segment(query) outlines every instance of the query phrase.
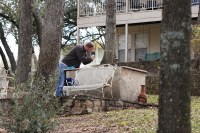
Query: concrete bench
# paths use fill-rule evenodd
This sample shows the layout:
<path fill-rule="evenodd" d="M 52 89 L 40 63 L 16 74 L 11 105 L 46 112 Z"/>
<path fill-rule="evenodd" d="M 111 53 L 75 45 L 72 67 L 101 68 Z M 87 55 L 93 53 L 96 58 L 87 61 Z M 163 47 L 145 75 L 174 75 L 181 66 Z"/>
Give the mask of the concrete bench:
<path fill-rule="evenodd" d="M 108 87 L 110 90 L 111 95 L 113 98 L 112 93 L 112 80 L 115 72 L 115 68 L 113 66 L 109 65 L 104 65 L 102 66 L 95 67 L 89 68 L 85 68 L 77 70 L 75 76 L 76 74 L 75 79 L 78 83 L 78 85 L 76 86 L 65 86 L 63 87 L 63 91 L 64 95 L 70 95 L 70 92 L 74 91 L 78 91 L 85 90 L 83 91 L 93 90 L 101 92 L 103 97 L 104 97 L 104 88 Z"/>

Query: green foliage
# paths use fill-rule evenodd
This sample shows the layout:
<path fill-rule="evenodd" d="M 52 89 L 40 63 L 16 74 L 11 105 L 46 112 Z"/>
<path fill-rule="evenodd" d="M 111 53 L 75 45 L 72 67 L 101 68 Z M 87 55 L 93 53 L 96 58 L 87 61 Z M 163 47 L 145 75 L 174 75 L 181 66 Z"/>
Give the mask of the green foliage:
<path fill-rule="evenodd" d="M 0 1 L 0 5 L 1 13 L 2 13 L 10 17 L 10 19 L 16 20 L 17 23 L 19 19 L 18 20 L 19 16 L 19 9 L 18 11 L 19 7 L 19 0 L 8 0 L 10 1 L 6 0 L 2 0 Z"/>
<path fill-rule="evenodd" d="M 19 18 L 19 0 L 1 0 L 0 3 L 0 22 L 2 22 L 3 23 L 4 31 L 6 34 L 12 34 L 15 38 L 17 40 L 16 43 L 18 40 L 18 29 L 17 29 L 19 25 L 18 26 Z M 3 16 L 5 17 L 2 17 Z"/>
<path fill-rule="evenodd" d="M 50 78 L 47 80 L 43 78 L 38 78 L 38 79 L 33 82 L 35 83 L 29 82 L 29 84 L 24 84 L 17 87 L 16 90 L 15 95 L 14 93 L 15 98 L 12 112 L 11 113 L 10 120 L 5 123 L 6 126 L 9 131 L 19 133 L 23 133 L 27 132 L 31 133 L 40 132 L 46 132 L 54 128 L 57 124 L 56 119 L 55 121 L 56 115 L 60 110 L 61 109 L 58 100 L 54 95 L 53 97 L 53 93 L 55 90 L 55 82 L 54 78 Z"/>
<path fill-rule="evenodd" d="M 77 23 L 77 0 L 65 0 L 65 8 L 64 17 L 63 21 L 64 20 L 63 37 L 63 41 L 64 43 L 62 47 L 64 47 L 67 43 L 68 45 L 71 44 L 76 44 L 76 35 L 77 27 L 76 29 Z"/>
<path fill-rule="evenodd" d="M 41 0 L 34 0 L 34 4 L 33 6 L 34 10 L 36 8 L 38 11 L 39 15 L 43 18 L 44 18 L 45 12 L 45 2 Z"/>
<path fill-rule="evenodd" d="M 192 37 L 191 44 L 195 54 L 200 54 L 200 26 L 198 25 L 193 25 L 192 28 Z"/>

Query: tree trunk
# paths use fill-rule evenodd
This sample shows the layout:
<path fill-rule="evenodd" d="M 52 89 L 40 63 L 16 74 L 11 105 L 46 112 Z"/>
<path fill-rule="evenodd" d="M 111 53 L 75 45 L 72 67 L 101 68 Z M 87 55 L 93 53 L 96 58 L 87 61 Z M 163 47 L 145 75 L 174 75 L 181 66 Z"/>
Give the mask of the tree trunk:
<path fill-rule="evenodd" d="M 55 72 L 57 69 L 58 64 L 60 55 L 60 49 L 62 37 L 63 22 L 64 12 L 64 0 L 53 0 L 55 1 L 50 0 L 46 0 L 46 10 L 44 21 L 43 31 L 42 33 L 41 46 L 38 64 L 39 65 L 38 70 L 38 74 L 47 78 L 51 75 L 54 75 L 55 77 Z"/>
<path fill-rule="evenodd" d="M 199 51 L 194 50 L 194 62 L 195 60 L 194 65 L 195 63 L 194 67 L 195 69 L 199 69 L 200 63 L 200 55 Z M 197 25 L 200 25 L 200 2 L 199 4 L 198 16 L 197 21 Z"/>
<path fill-rule="evenodd" d="M 116 44 L 116 4 L 115 0 L 106 0 L 106 24 L 105 41 L 105 46 L 103 60 L 102 58 L 101 64 L 105 64 L 112 63 L 110 64 L 114 63 L 116 55 L 115 56 Z"/>
<path fill-rule="evenodd" d="M 30 0 L 20 0 L 19 3 L 19 11 L 20 15 L 19 26 L 19 37 L 18 54 L 18 58 L 16 74 L 16 80 L 17 84 L 24 83 L 26 82 L 29 76 L 29 74 L 31 70 L 31 66 L 32 48 L 32 2 L 34 1 Z"/>
<path fill-rule="evenodd" d="M 31 63 L 32 61 L 31 65 L 32 63 L 31 67 L 32 65 L 31 70 L 32 71 L 34 72 L 37 71 L 37 67 L 38 63 L 36 55 L 34 51 L 32 53 L 32 58 Z"/>
<path fill-rule="evenodd" d="M 199 8 L 198 13 L 197 24 L 200 24 L 200 2 L 199 4 Z"/>
<path fill-rule="evenodd" d="M 8 70 L 9 70 L 9 67 L 7 62 L 6 57 L 1 47 L 0 48 L 0 53 L 4 66 L 5 69 Z"/>
<path fill-rule="evenodd" d="M 12 52 L 7 42 L 5 37 L 4 32 L 2 25 L 2 23 L 0 23 L 0 38 L 6 52 L 10 61 L 11 67 L 12 72 L 15 72 L 16 68 L 16 62 Z"/>
<path fill-rule="evenodd" d="M 34 8 L 32 14 L 33 12 L 33 16 L 36 24 L 36 31 L 38 38 L 38 43 L 41 48 L 42 31 L 43 29 L 43 25 L 42 21 L 43 23 L 43 18 L 41 17 L 37 8 L 36 7 Z"/>
<path fill-rule="evenodd" d="M 191 25 L 191 1 L 187 0 L 164 0 L 163 7 L 163 15 L 162 13 L 163 18 L 161 26 L 161 66 L 159 88 L 159 124 L 158 133 L 191 133 L 190 110 L 190 47 Z"/>

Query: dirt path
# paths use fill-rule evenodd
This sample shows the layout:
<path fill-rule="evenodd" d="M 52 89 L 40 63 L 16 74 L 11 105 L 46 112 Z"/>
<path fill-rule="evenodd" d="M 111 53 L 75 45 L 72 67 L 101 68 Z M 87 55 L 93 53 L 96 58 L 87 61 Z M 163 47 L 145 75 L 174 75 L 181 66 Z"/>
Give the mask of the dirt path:
<path fill-rule="evenodd" d="M 79 116 L 63 117 L 59 119 L 60 124 L 61 122 L 60 126 L 55 129 L 54 133 L 87 133 L 117 133 L 118 131 L 118 127 L 114 125 L 110 127 L 108 127 L 105 125 L 104 125 L 102 120 L 105 118 L 94 118 L 93 115 L 86 115 L 84 116 Z"/>
<path fill-rule="evenodd" d="M 117 111 L 106 112 L 100 113 L 96 113 L 88 115 L 71 116 L 67 117 L 62 117 L 58 119 L 60 124 L 60 126 L 58 127 L 53 131 L 50 133 L 136 133 L 140 133 L 153 132 L 151 133 L 156 132 L 157 122 L 157 109 L 153 108 L 151 109 L 133 109 Z"/>

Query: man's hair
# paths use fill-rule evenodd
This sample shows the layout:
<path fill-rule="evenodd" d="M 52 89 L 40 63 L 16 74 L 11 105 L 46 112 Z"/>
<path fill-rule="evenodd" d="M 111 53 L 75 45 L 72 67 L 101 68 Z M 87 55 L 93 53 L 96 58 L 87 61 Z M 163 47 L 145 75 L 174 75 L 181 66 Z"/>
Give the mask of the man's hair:
<path fill-rule="evenodd" d="M 89 48 L 94 48 L 94 44 L 91 42 L 89 42 L 84 45 Z"/>

